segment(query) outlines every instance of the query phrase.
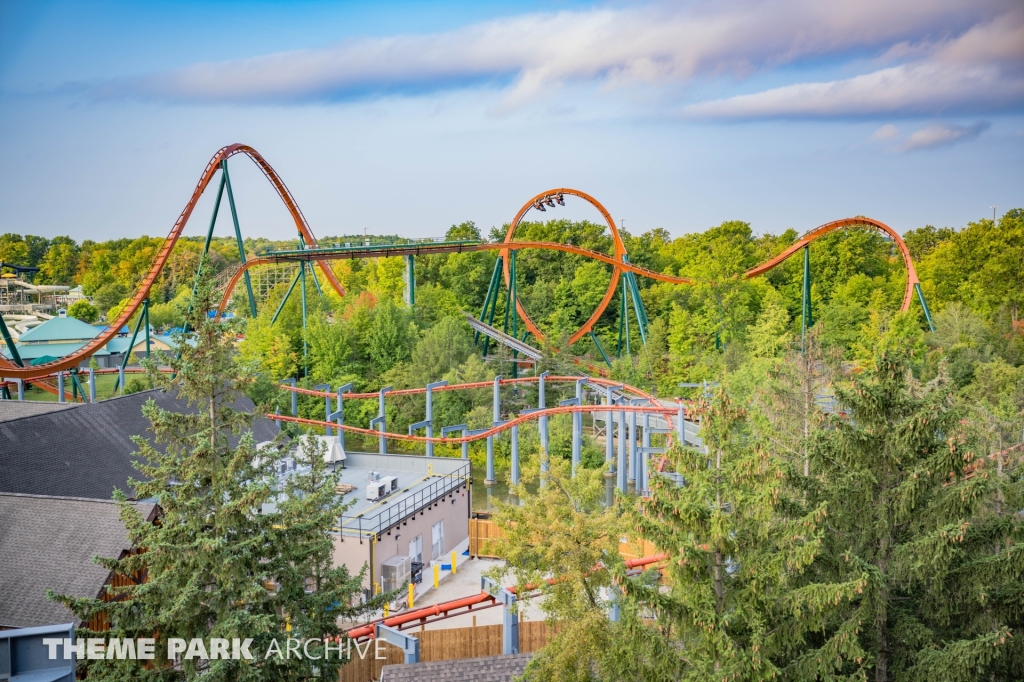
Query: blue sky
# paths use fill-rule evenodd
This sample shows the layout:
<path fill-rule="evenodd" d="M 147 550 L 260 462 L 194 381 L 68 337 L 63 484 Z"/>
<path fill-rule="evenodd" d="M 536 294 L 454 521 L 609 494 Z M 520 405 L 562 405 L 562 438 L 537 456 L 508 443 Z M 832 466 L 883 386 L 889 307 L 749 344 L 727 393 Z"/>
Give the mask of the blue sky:
<path fill-rule="evenodd" d="M 472 219 L 485 229 L 507 222 L 530 196 L 555 186 L 575 187 L 596 196 L 633 233 L 660 226 L 679 236 L 734 218 L 750 222 L 756 232 L 803 231 L 833 219 L 864 213 L 903 231 L 927 224 L 956 226 L 1024 203 L 1024 7 L 1016 0 L 827 3 L 810 0 L 666 3 L 390 2 L 0 2 L 0 230 L 81 239 L 167 234 L 210 156 L 225 143 L 244 142 L 257 148 L 283 176 L 318 236 L 368 231 L 439 237 L 450 224 Z M 248 236 L 291 237 L 292 226 L 257 169 L 241 157 L 230 165 L 243 231 Z M 202 233 L 213 199 L 205 197 L 186 233 Z M 571 202 L 552 216 L 598 218 L 592 208 Z"/>

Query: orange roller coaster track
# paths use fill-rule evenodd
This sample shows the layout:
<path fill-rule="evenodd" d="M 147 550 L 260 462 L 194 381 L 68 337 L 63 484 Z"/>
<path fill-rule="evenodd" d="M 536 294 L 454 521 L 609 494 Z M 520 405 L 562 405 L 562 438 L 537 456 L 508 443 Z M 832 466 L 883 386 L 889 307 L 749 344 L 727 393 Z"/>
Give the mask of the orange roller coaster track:
<path fill-rule="evenodd" d="M 306 247 L 306 252 L 290 252 L 286 255 L 268 255 L 247 259 L 230 278 L 218 308 L 218 314 L 224 311 L 237 284 L 252 267 L 283 262 L 316 262 L 336 292 L 344 296 L 344 290 L 327 261 L 357 257 L 392 256 L 498 250 L 503 257 L 503 273 L 507 287 L 511 280 L 508 254 L 523 249 L 542 249 L 570 253 L 606 263 L 613 267 L 611 281 L 600 303 L 584 324 L 572 336 L 569 342 L 575 342 L 591 330 L 611 301 L 624 272 L 664 282 L 686 285 L 697 284 L 693 279 L 660 273 L 629 263 L 624 243 L 610 214 L 596 199 L 581 191 L 568 188 L 558 188 L 536 195 L 521 208 L 512 222 L 503 242 L 394 247 L 371 249 L 358 253 L 348 250 L 320 249 L 296 201 L 277 173 L 255 149 L 245 145 L 235 144 L 221 148 L 209 161 L 189 200 L 176 221 L 144 280 L 126 307 L 104 332 L 78 350 L 55 361 L 29 367 L 21 367 L 0 356 L 0 376 L 30 380 L 74 367 L 106 345 L 139 309 L 147 299 L 152 286 L 166 264 L 196 205 L 223 162 L 236 154 L 245 154 L 261 169 L 290 213 Z M 554 207 L 553 198 L 561 204 L 563 195 L 575 196 L 588 202 L 601 213 L 611 232 L 614 249 L 610 255 L 566 244 L 534 241 L 514 241 L 515 231 L 530 208 L 542 209 L 544 203 Z M 908 273 L 901 310 L 908 311 L 915 288 L 920 295 L 919 281 L 908 248 L 896 231 L 879 221 L 863 216 L 834 221 L 813 229 L 784 251 L 741 275 L 745 279 L 758 276 L 776 267 L 802 248 L 828 233 L 845 228 L 870 228 L 883 232 L 896 243 Z M 515 307 L 528 330 L 540 341 L 544 338 L 516 295 Z"/>
<path fill-rule="evenodd" d="M 107 330 L 76 351 L 52 362 L 28 367 L 20 367 L 0 356 L 0 376 L 11 378 L 31 379 L 74 367 L 105 346 L 131 318 L 147 298 L 154 283 L 166 264 L 196 205 L 224 161 L 237 154 L 245 154 L 257 165 L 267 178 L 290 213 L 298 230 L 307 246 L 317 248 L 317 242 L 294 198 L 277 173 L 263 157 L 253 148 L 242 144 L 232 144 L 219 149 L 208 163 L 188 202 L 177 219 L 145 278 L 124 310 L 109 326 Z M 325 261 L 318 261 L 323 272 L 332 286 L 341 296 L 345 291 Z"/>

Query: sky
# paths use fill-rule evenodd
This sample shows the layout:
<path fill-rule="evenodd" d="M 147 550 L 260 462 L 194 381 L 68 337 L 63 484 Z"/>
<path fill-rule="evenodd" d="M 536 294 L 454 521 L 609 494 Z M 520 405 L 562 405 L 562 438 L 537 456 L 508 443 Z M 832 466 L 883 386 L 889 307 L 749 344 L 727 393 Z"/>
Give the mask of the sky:
<path fill-rule="evenodd" d="M 757 234 L 794 228 L 801 233 L 833 219 L 866 214 L 902 232 L 928 224 L 956 227 L 1024 204 L 1024 4 L 1016 0 L 861 0 L 841 3 L 807 0 L 660 2 L 273 2 L 69 2 L 0 0 L 0 231 L 95 240 L 168 234 L 211 156 L 224 145 L 240 142 L 257 148 L 287 183 L 317 236 L 370 232 L 440 238 L 449 226 L 471 219 L 486 232 L 511 220 L 527 199 L 550 188 L 571 187 L 593 195 L 633 234 L 660 227 L 679 237 L 730 220 L 748 221 Z M 295 227 L 258 168 L 238 156 L 229 165 L 243 235 L 291 239 Z M 576 198 L 538 217 L 601 218 L 595 209 Z M 185 234 L 205 233 L 213 201 L 209 190 L 192 217 Z M 217 234 L 230 235 L 230 222 L 220 221 Z"/>

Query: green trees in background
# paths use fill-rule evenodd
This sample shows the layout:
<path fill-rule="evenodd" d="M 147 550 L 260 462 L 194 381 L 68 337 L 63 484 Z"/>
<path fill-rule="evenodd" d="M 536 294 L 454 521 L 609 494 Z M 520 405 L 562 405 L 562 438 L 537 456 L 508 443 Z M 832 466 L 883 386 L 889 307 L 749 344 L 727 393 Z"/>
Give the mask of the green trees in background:
<path fill-rule="evenodd" d="M 78 319 L 89 324 L 96 322 L 99 318 L 99 312 L 97 308 L 91 304 L 88 300 L 82 299 L 72 304 L 67 311 L 68 316 Z"/>

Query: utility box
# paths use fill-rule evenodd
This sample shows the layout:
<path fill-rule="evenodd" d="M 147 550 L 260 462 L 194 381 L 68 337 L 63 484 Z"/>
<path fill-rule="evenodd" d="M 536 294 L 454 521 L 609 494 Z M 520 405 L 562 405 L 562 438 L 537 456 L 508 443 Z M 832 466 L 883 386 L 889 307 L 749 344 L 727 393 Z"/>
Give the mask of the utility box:
<path fill-rule="evenodd" d="M 372 481 L 367 486 L 366 500 L 370 501 L 374 501 L 385 498 L 390 491 L 388 485 L 381 481 Z"/>
<path fill-rule="evenodd" d="M 411 579 L 411 557 L 404 555 L 396 555 L 383 562 L 381 567 L 382 579 L 382 587 L 385 592 L 396 590 L 400 588 Z"/>

